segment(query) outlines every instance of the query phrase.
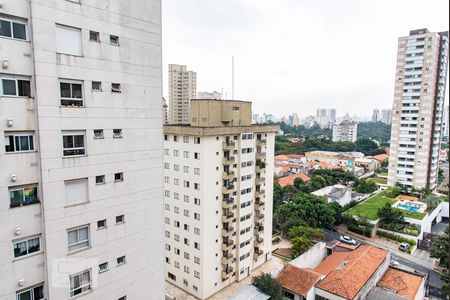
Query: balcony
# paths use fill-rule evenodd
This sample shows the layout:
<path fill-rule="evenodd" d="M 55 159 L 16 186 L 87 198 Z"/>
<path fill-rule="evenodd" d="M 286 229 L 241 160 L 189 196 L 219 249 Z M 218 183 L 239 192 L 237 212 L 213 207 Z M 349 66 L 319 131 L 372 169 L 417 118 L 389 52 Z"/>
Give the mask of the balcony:
<path fill-rule="evenodd" d="M 259 197 L 264 195 L 265 194 L 265 190 L 263 189 L 258 189 L 260 190 L 256 190 L 255 193 L 255 197 Z"/>
<path fill-rule="evenodd" d="M 229 252 L 223 252 L 225 253 L 221 259 L 221 263 L 224 265 L 229 265 L 227 264 L 231 263 L 234 258 L 234 255 Z"/>
<path fill-rule="evenodd" d="M 235 186 L 233 184 L 229 184 L 222 187 L 222 193 L 224 194 L 228 194 L 233 191 Z"/>
<path fill-rule="evenodd" d="M 225 150 L 231 150 L 235 149 L 236 143 L 232 141 L 227 141 L 229 142 L 224 142 L 222 143 L 224 151 Z"/>
<path fill-rule="evenodd" d="M 255 219 L 259 221 L 264 219 L 264 214 L 260 214 L 256 216 L 255 215 Z"/>
<path fill-rule="evenodd" d="M 265 204 L 264 200 L 263 199 L 259 199 L 257 198 L 255 202 L 256 209 L 257 208 L 259 208 L 264 206 Z"/>
<path fill-rule="evenodd" d="M 228 180 L 234 178 L 235 176 L 235 172 L 230 170 L 231 171 L 226 171 L 222 172 L 222 177 L 224 180 Z"/>
<path fill-rule="evenodd" d="M 234 198 L 224 198 L 222 202 L 222 208 L 227 209 L 231 208 L 235 203 L 234 200 Z"/>
<path fill-rule="evenodd" d="M 257 176 L 255 180 L 255 181 L 257 185 L 261 185 L 261 184 L 265 183 L 265 177 L 261 176 Z"/>
<path fill-rule="evenodd" d="M 254 260 L 258 260 L 263 254 L 263 250 L 259 248 L 256 247 L 254 253 Z"/>
<path fill-rule="evenodd" d="M 256 224 L 254 227 L 254 231 L 255 235 L 263 233 L 264 229 L 264 226 L 260 224 Z"/>
<path fill-rule="evenodd" d="M 222 222 L 226 223 L 231 221 L 232 218 L 234 218 L 234 213 L 232 212 L 227 212 L 223 214 L 222 217 Z"/>
<path fill-rule="evenodd" d="M 230 249 L 234 244 L 234 242 L 229 238 L 227 238 L 227 239 L 223 241 L 222 246 L 221 250 L 222 249 L 223 251 L 232 250 Z"/>
<path fill-rule="evenodd" d="M 258 235 L 255 238 L 254 243 L 255 247 L 263 246 L 261 245 L 264 243 L 264 239 Z"/>
<path fill-rule="evenodd" d="M 233 156 L 229 156 L 227 157 L 223 157 L 222 163 L 224 164 L 222 165 L 229 165 L 234 163 L 235 161 L 235 157 Z"/>
<path fill-rule="evenodd" d="M 225 237 L 231 235 L 234 231 L 234 227 L 232 226 L 226 226 L 228 227 L 224 227 L 222 230 L 222 236 Z"/>
<path fill-rule="evenodd" d="M 266 144 L 267 140 L 265 139 L 257 139 L 256 142 L 256 146 L 259 147 L 260 147 Z"/>
<path fill-rule="evenodd" d="M 265 159 L 266 155 L 266 152 L 256 152 L 255 156 L 257 160 L 260 160 Z"/>
<path fill-rule="evenodd" d="M 222 279 L 228 279 L 232 273 L 233 271 L 233 267 L 230 266 L 226 267 L 223 271 L 222 269 L 221 275 L 222 273 Z"/>
<path fill-rule="evenodd" d="M 264 170 L 266 166 L 266 162 L 262 161 L 261 159 L 257 159 L 255 164 L 256 168 L 256 171 L 259 172 L 263 170 L 263 168 Z"/>

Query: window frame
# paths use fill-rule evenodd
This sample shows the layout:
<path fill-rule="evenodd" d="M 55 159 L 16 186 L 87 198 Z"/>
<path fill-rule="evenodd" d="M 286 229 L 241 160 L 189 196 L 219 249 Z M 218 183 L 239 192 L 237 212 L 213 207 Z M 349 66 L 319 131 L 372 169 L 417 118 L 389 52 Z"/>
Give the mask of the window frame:
<path fill-rule="evenodd" d="M 70 298 L 78 297 L 82 295 L 86 294 L 92 291 L 92 269 L 89 269 L 69 276 L 69 294 Z M 81 276 L 79 280 L 80 286 L 79 286 L 75 288 L 71 286 L 72 280 L 73 277 L 84 275 L 82 274 L 89 273 L 89 280 L 88 284 L 80 284 L 82 283 Z M 77 294 L 73 294 L 75 290 L 79 290 L 77 289 L 81 289 L 81 292 Z M 88 289 L 83 291 L 84 287 L 89 287 Z"/>
<path fill-rule="evenodd" d="M 109 271 L 109 263 L 107 262 L 103 262 L 105 263 L 101 263 L 98 265 L 99 273 L 99 274 Z M 102 266 L 106 266 L 106 267 L 102 269 L 101 265 Z"/>
<path fill-rule="evenodd" d="M 42 253 L 41 240 L 41 236 L 39 233 L 38 235 L 34 235 L 15 240 L 12 241 L 13 247 L 13 260 L 18 260 L 27 257 L 37 254 Z M 15 250 L 15 246 L 20 243 L 24 243 L 25 242 L 26 244 L 26 251 L 27 253 L 22 255 L 16 256 Z M 31 252 L 30 251 L 30 247 L 28 243 L 32 240 L 35 240 L 33 239 L 38 239 L 38 250 Z"/>
<path fill-rule="evenodd" d="M 119 46 L 120 44 L 119 40 L 119 36 L 111 34 L 110 33 L 109 39 L 109 43 L 110 45 Z M 112 42 L 112 39 L 115 39 L 116 41 L 117 42 Z"/>
<path fill-rule="evenodd" d="M 87 224 L 86 225 L 82 225 L 74 228 L 67 229 L 67 242 L 68 252 L 70 253 L 74 253 L 87 249 L 91 247 L 91 241 L 90 226 L 91 225 Z M 74 231 L 77 231 L 77 240 L 74 244 L 69 244 L 69 233 Z M 87 229 L 87 240 L 84 240 L 80 241 L 78 231 L 82 230 L 80 229 Z M 86 241 L 88 245 L 73 249 L 69 248 L 75 245 L 84 244 Z"/>
<path fill-rule="evenodd" d="M 36 152 L 37 150 L 35 147 L 35 145 L 34 132 L 17 132 L 5 131 L 4 135 L 5 141 L 5 152 L 6 154 L 19 153 Z M 25 150 L 17 150 L 17 147 L 16 138 L 19 138 L 19 144 L 18 142 L 19 147 L 21 145 L 20 141 L 20 137 L 24 137 L 25 135 L 27 138 L 28 146 L 32 145 L 33 149 Z M 6 139 L 12 136 L 13 137 L 14 149 L 14 151 L 7 151 L 6 147 L 7 147 L 6 143 Z M 9 146 L 11 147 L 11 143 Z"/>
<path fill-rule="evenodd" d="M 0 21 L 10 22 L 10 28 L 11 36 L 0 35 L 1 38 L 17 40 L 22 41 L 29 41 L 28 36 L 28 23 L 25 21 L 9 18 L 2 16 L 1 18 L 0 16 Z M 14 28 L 13 23 L 23 25 L 25 26 L 25 39 L 18 38 L 14 37 Z"/>
<path fill-rule="evenodd" d="M 96 31 L 90 30 L 89 31 L 89 41 L 92 42 L 100 43 L 100 33 Z M 91 38 L 91 34 L 95 34 L 95 37 L 97 38 L 93 39 Z"/>
<path fill-rule="evenodd" d="M 32 78 L 28 76 L 17 75 L 1 74 L 0 81 L 1 81 L 0 88 L 0 94 L 2 97 L 21 98 L 31 98 L 33 97 L 32 88 Z M 15 94 L 13 95 L 9 94 L 5 94 L 4 92 L 3 81 L 5 80 L 14 81 L 15 87 Z M 30 87 L 29 91 L 29 95 L 19 95 L 19 85 L 18 81 L 25 81 L 29 82 L 29 87 Z"/>
<path fill-rule="evenodd" d="M 14 208 L 19 207 L 31 205 L 40 203 L 38 192 L 38 184 L 30 184 L 32 185 L 14 186 L 8 188 L 9 196 L 10 208 Z M 36 202 L 31 202 L 27 204 L 26 203 L 24 200 L 25 198 L 25 194 L 23 190 L 27 188 L 29 189 L 31 188 L 35 188 L 36 190 Z M 20 202 L 20 205 L 12 206 L 11 205 L 11 192 L 14 192 L 22 190 L 22 202 Z"/>
<path fill-rule="evenodd" d="M 85 98 L 84 81 L 82 80 L 70 79 L 65 79 L 61 78 L 58 80 L 59 86 L 58 88 L 59 92 L 60 106 L 63 107 L 85 107 Z M 62 93 L 61 84 L 69 84 L 70 86 L 70 91 L 71 97 L 62 97 Z M 74 84 L 81 85 L 81 98 L 74 98 L 73 95 L 73 85 L 76 85 Z M 82 104 L 78 105 L 74 105 L 64 104 L 61 102 L 66 101 L 79 102 Z"/>
<path fill-rule="evenodd" d="M 100 81 L 91 81 L 91 91 L 96 92 L 102 92 L 102 82 Z M 99 86 L 97 87 L 99 88 L 94 88 L 94 84 Z"/>
<path fill-rule="evenodd" d="M 45 296 L 45 292 L 43 283 L 41 284 L 40 284 L 33 286 L 27 288 L 16 292 L 16 298 L 17 300 L 21 299 L 18 297 L 22 294 L 29 292 L 31 297 L 30 296 L 30 300 L 42 300 L 46 299 Z M 42 290 L 43 298 L 38 298 L 40 299 L 35 298 L 35 291 L 33 291 L 37 288 L 41 288 Z"/>
<path fill-rule="evenodd" d="M 94 135 L 94 139 L 104 139 L 104 130 L 102 129 L 94 129 L 93 131 Z M 100 136 L 96 136 L 96 132 L 102 133 L 101 134 Z"/>
<path fill-rule="evenodd" d="M 121 129 L 113 129 L 113 138 L 123 138 L 123 130 Z M 118 132 L 118 134 L 115 133 Z"/>
<path fill-rule="evenodd" d="M 62 150 L 63 158 L 79 157 L 88 155 L 87 154 L 86 148 L 86 132 L 84 131 L 62 131 Z M 74 147 L 70 148 L 65 148 L 64 145 L 64 137 L 67 136 L 71 136 L 72 138 L 76 136 L 83 136 L 83 147 L 75 147 L 75 141 L 73 138 L 73 141 Z M 82 149 L 84 153 L 79 154 L 65 155 L 65 151 L 78 151 Z"/>
<path fill-rule="evenodd" d="M 117 266 L 121 266 L 125 264 L 126 264 L 126 257 L 124 254 L 123 256 L 117 257 L 116 260 Z M 119 262 L 119 260 L 122 260 L 122 262 Z"/>

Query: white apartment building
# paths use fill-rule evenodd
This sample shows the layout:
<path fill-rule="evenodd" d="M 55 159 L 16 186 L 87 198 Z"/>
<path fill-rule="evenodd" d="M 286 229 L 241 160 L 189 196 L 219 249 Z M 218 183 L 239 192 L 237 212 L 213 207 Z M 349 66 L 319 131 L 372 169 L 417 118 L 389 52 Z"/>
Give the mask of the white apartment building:
<path fill-rule="evenodd" d="M 355 142 L 357 139 L 357 124 L 358 123 L 347 120 L 343 120 L 340 124 L 333 124 L 332 141 L 335 142 L 344 141 Z"/>
<path fill-rule="evenodd" d="M 197 98 L 200 99 L 210 99 L 221 100 L 222 98 L 222 93 L 215 91 L 213 92 L 198 92 Z"/>
<path fill-rule="evenodd" d="M 448 32 L 434 33 L 430 32 L 426 29 L 411 30 L 410 36 L 400 37 L 398 43 L 397 63 L 391 136 L 391 142 L 388 178 L 388 185 L 398 183 L 419 188 L 428 188 L 433 189 L 437 183 L 439 156 L 443 118 L 443 111 L 448 60 Z"/>
<path fill-rule="evenodd" d="M 381 121 L 382 123 L 390 125 L 392 122 L 392 109 L 383 109 L 381 112 Z"/>
<path fill-rule="evenodd" d="M 267 261 L 271 258 L 274 141 L 278 126 L 251 125 L 251 103 L 231 100 L 191 100 L 191 124 L 187 126 L 171 125 L 164 126 L 164 165 L 166 260 L 166 280 L 200 299 L 205 299 L 235 281 L 239 281 L 248 276 L 251 270 Z"/>
<path fill-rule="evenodd" d="M 0 299 L 62 300 L 67 299 L 164 299 L 163 175 L 162 140 L 161 7 L 160 0 L 109 1 L 91 0 L 87 1 L 1 0 L 0 5 L 0 282 Z"/>
<path fill-rule="evenodd" d="M 188 71 L 186 65 L 169 64 L 169 98 L 170 120 L 170 124 L 189 124 L 190 120 L 189 114 L 190 110 L 190 100 L 196 98 L 197 93 L 196 90 L 196 73 L 193 71 Z"/>
<path fill-rule="evenodd" d="M 444 138 L 445 137 L 448 141 L 449 133 L 449 107 L 448 105 L 444 107 L 443 122 L 442 134 Z"/>

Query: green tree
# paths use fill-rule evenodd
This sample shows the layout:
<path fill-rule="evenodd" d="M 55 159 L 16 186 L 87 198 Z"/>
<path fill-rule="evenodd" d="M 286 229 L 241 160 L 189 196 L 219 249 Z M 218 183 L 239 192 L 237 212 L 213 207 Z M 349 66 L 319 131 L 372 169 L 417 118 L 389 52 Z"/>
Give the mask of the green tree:
<path fill-rule="evenodd" d="M 294 226 L 289 229 L 288 233 L 290 238 L 292 239 L 298 237 L 303 237 L 309 239 L 319 240 L 323 240 L 325 236 L 322 230 L 318 228 L 314 228 L 306 226 Z"/>
<path fill-rule="evenodd" d="M 311 240 L 305 237 L 296 237 L 291 240 L 291 253 L 293 258 L 294 258 L 300 255 L 305 252 L 310 248 L 311 244 Z"/>
<path fill-rule="evenodd" d="M 367 138 L 359 138 L 355 143 L 356 151 L 358 151 L 363 153 L 366 155 L 370 155 L 370 153 L 374 150 L 378 148 L 378 145 L 373 141 Z"/>
<path fill-rule="evenodd" d="M 404 217 L 402 213 L 399 209 L 393 208 L 390 203 L 386 203 L 383 207 L 379 208 L 377 214 L 381 221 L 387 224 L 394 225 L 401 225 L 405 223 Z"/>
<path fill-rule="evenodd" d="M 435 239 L 432 244 L 430 250 L 430 256 L 439 259 L 439 265 L 441 268 L 441 277 L 445 284 L 444 289 L 448 294 L 449 274 L 449 227 L 447 227 L 444 232 L 444 234 Z"/>
<path fill-rule="evenodd" d="M 338 225 L 342 223 L 342 215 L 344 211 L 343 207 L 337 202 L 330 202 L 329 204 L 330 208 L 334 211 L 334 214 L 335 224 Z"/>
<path fill-rule="evenodd" d="M 362 138 L 367 139 L 369 138 L 374 139 L 381 142 L 386 142 L 390 140 L 391 128 L 390 124 L 385 124 L 381 122 L 360 122 L 359 124 L 358 122 L 357 138 L 360 139 Z"/>
<path fill-rule="evenodd" d="M 377 184 L 375 182 L 367 180 L 361 180 L 356 187 L 356 191 L 359 193 L 365 193 L 363 194 L 371 193 L 377 190 L 378 188 Z"/>
<path fill-rule="evenodd" d="M 259 275 L 252 278 L 252 285 L 253 285 L 260 291 L 265 294 L 269 296 L 271 300 L 282 300 L 283 294 L 283 290 L 281 285 L 273 278 L 272 277 L 270 273 L 263 273 Z"/>
<path fill-rule="evenodd" d="M 274 210 L 280 205 L 283 203 L 283 189 L 278 182 L 274 181 L 273 190 L 273 208 Z"/>
<path fill-rule="evenodd" d="M 295 178 L 294 183 L 294 185 L 298 190 L 301 186 L 305 185 L 305 181 L 304 183 L 303 179 L 299 178 Z"/>

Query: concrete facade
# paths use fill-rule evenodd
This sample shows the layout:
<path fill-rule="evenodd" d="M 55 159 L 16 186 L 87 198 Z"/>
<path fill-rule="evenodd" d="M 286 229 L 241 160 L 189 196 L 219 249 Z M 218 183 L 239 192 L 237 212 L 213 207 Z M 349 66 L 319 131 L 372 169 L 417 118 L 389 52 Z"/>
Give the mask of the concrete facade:
<path fill-rule="evenodd" d="M 36 296 L 60 300 L 78 298 L 91 299 L 164 299 L 163 253 L 162 142 L 161 29 L 161 1 L 114 1 L 107 4 L 99 0 L 76 1 L 4 0 L 0 7 L 1 31 L 0 38 L 1 84 L 0 95 L 0 286 L 0 300 Z"/>
<path fill-rule="evenodd" d="M 426 29 L 412 30 L 409 36 L 400 37 L 398 41 L 397 63 L 392 122 L 388 180 L 389 186 L 398 183 L 421 189 L 426 187 L 433 189 L 437 186 L 439 154 L 441 139 L 448 59 L 448 32 L 436 33 L 430 32 Z"/>
<path fill-rule="evenodd" d="M 273 126 L 251 125 L 251 114 L 246 112 L 248 107 L 251 111 L 250 103 L 239 101 L 196 100 L 191 102 L 193 124 L 199 120 L 204 124 L 184 126 L 168 125 L 164 127 L 164 159 L 166 242 L 166 280 L 198 298 L 205 299 L 234 282 L 246 278 L 252 270 L 271 258 L 271 250 L 274 140 L 277 127 Z"/>
<path fill-rule="evenodd" d="M 356 141 L 357 137 L 357 123 L 355 122 L 347 121 L 347 120 L 337 124 L 333 125 L 333 129 L 332 138 L 333 142 L 345 141 L 354 142 Z"/>

